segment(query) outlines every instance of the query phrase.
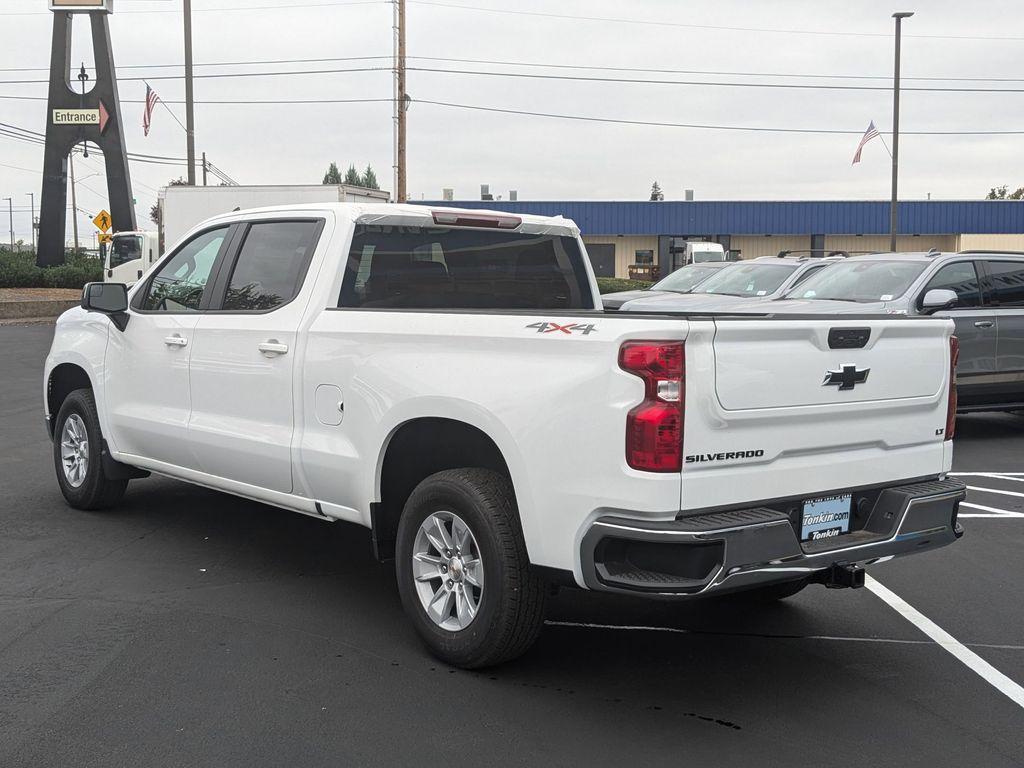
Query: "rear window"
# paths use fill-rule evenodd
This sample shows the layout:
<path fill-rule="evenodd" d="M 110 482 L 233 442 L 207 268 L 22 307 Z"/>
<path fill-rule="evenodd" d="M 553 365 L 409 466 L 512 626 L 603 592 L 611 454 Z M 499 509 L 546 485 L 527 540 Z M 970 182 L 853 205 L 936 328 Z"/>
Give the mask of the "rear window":
<path fill-rule="evenodd" d="M 787 294 L 787 298 L 797 298 L 821 300 L 834 300 L 869 303 L 891 301 L 902 296 L 927 267 L 927 261 L 886 261 L 880 260 L 860 261 L 848 260 L 836 264 L 806 280 L 797 288 Z"/>
<path fill-rule="evenodd" d="M 737 264 L 721 269 L 719 273 L 709 278 L 696 289 L 694 293 L 749 297 L 766 296 L 776 291 L 793 273 L 795 266 L 784 264 Z"/>
<path fill-rule="evenodd" d="M 514 309 L 578 309 L 594 307 L 581 252 L 574 237 L 442 228 L 420 228 L 356 225 L 339 300 L 339 307 L 391 308 Z"/>

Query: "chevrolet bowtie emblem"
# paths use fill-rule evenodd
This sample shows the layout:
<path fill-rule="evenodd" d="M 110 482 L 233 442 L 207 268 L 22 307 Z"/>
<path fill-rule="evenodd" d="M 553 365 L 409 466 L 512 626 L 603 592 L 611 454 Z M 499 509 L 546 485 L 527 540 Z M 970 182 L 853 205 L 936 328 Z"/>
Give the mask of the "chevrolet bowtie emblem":
<path fill-rule="evenodd" d="M 849 364 L 844 364 L 837 370 L 830 370 L 826 371 L 822 386 L 837 386 L 840 391 L 852 390 L 857 384 L 861 384 L 867 381 L 871 369 L 857 369 L 855 365 Z"/>

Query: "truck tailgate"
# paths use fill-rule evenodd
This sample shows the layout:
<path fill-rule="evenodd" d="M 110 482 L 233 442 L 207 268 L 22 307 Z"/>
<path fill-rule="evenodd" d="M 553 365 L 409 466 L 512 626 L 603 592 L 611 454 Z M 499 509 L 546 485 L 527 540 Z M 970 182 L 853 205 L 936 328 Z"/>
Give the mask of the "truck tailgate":
<path fill-rule="evenodd" d="M 949 343 L 937 333 L 934 323 L 875 320 L 849 326 L 795 321 L 775 321 L 770 323 L 718 322 L 714 342 L 715 368 L 715 390 L 722 407 L 728 411 L 833 404 L 841 410 L 859 402 L 936 397 L 945 385 L 949 363 L 944 352 Z M 830 348 L 830 332 L 834 343 L 853 345 L 864 339 L 863 347 Z"/>
<path fill-rule="evenodd" d="M 682 510 L 708 509 L 740 503 L 824 493 L 897 481 L 936 476 L 949 469 L 951 450 L 944 438 L 948 393 L 951 322 L 936 318 L 873 317 L 868 319 L 834 319 L 819 317 L 800 319 L 764 318 L 726 318 L 692 321 L 685 348 L 687 356 Z"/>

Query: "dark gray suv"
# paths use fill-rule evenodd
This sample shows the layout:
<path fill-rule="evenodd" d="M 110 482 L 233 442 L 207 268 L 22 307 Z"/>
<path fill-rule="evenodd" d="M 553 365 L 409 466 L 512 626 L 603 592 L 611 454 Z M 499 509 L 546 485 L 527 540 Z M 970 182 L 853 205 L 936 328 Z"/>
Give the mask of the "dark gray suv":
<path fill-rule="evenodd" d="M 931 314 L 954 318 L 960 346 L 958 376 L 959 411 L 1024 409 L 1024 252 L 967 251 L 949 254 L 933 251 L 926 253 L 885 253 L 851 257 L 812 276 L 772 306 L 773 313 L 844 313 Z M 749 307 L 749 311 L 764 311 L 764 304 Z"/>

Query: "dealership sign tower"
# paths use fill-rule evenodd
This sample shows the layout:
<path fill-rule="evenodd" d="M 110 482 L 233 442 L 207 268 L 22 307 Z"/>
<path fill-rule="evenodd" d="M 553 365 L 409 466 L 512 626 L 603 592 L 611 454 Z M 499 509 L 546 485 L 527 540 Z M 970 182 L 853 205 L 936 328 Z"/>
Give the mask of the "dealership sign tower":
<path fill-rule="evenodd" d="M 115 231 L 135 230 L 135 217 L 109 29 L 109 21 L 113 0 L 50 0 L 49 6 L 54 16 L 44 161 L 44 175 L 41 200 L 37 262 L 41 267 L 64 263 L 67 202 L 68 157 L 76 145 L 91 142 L 103 151 L 112 224 Z M 95 82 L 90 90 L 86 90 L 88 77 L 83 66 L 76 78 L 81 83 L 80 90 L 73 87 L 71 70 L 72 14 L 89 14 L 96 70 Z"/>

